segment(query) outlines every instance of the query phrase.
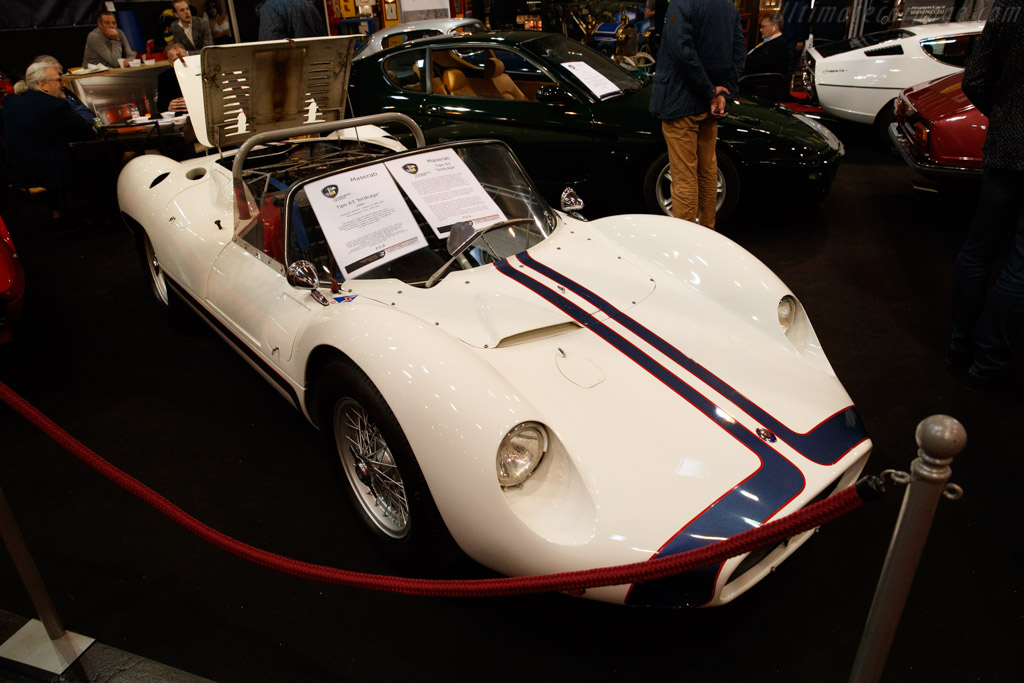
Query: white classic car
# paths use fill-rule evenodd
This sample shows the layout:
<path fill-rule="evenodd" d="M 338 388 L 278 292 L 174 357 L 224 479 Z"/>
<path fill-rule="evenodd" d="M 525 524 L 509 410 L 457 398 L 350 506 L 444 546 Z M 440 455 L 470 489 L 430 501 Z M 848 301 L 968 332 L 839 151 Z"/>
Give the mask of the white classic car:
<path fill-rule="evenodd" d="M 808 87 L 824 111 L 836 117 L 869 124 L 877 122 L 886 134 L 888 125 L 893 119 L 893 103 L 903 89 L 962 70 L 972 46 L 984 27 L 984 21 L 920 24 L 879 32 L 813 47 L 808 50 Z"/>
<path fill-rule="evenodd" d="M 354 58 L 359 59 L 401 44 L 422 38 L 440 35 L 487 30 L 484 24 L 478 19 L 466 17 L 460 18 L 452 18 L 430 19 L 414 22 L 405 23 L 381 29 L 371 34 L 365 43 L 356 51 Z"/>
<path fill-rule="evenodd" d="M 533 575 L 639 562 L 708 545 L 794 511 L 854 483 L 872 447 L 797 298 L 767 267 L 730 240 L 696 225 L 663 216 L 621 215 L 588 222 L 547 205 L 505 144 L 483 139 L 401 151 L 375 125 L 403 123 L 422 145 L 422 135 L 411 119 L 397 113 L 340 121 L 345 89 L 310 87 L 322 73 L 343 79 L 351 45 L 344 37 L 204 48 L 201 63 L 176 66 L 190 108 L 207 126 L 199 137 L 219 143 L 247 137 L 237 152 L 181 162 L 149 154 L 130 161 L 118 180 L 122 215 L 135 232 L 153 299 L 170 315 L 191 307 L 323 433 L 353 508 L 385 552 L 421 564 L 441 561 L 455 545 L 476 561 L 507 575 Z M 672 579 L 591 589 L 585 597 L 618 603 L 691 606 L 727 603 L 764 577 L 807 538 L 807 532 L 787 542 Z M 275 65 L 272 74 L 252 78 L 262 65 Z"/>

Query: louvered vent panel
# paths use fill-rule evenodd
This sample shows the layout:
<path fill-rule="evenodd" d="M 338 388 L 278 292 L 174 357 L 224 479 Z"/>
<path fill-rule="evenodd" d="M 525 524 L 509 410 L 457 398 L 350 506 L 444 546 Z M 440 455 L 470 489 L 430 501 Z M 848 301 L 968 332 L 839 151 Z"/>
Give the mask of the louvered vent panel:
<path fill-rule="evenodd" d="M 902 46 L 898 44 L 896 45 L 883 47 L 867 50 L 865 51 L 865 55 L 873 57 L 876 56 L 887 56 L 900 55 L 904 54 Z"/>
<path fill-rule="evenodd" d="M 335 36 L 327 38 L 220 46 L 204 49 L 201 54 L 207 132 L 213 145 L 234 147 L 256 133 L 301 127 L 305 125 L 343 119 L 354 36 Z"/>

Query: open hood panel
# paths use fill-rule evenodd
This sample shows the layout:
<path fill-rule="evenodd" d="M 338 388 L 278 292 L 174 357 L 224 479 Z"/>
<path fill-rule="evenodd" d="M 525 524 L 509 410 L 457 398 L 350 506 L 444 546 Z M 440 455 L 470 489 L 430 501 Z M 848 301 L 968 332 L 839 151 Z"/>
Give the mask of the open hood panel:
<path fill-rule="evenodd" d="M 198 58 L 191 56 L 176 63 L 175 67 L 198 141 L 208 147 L 238 146 L 255 134 L 344 119 L 348 78 L 356 36 L 327 37 L 204 47 Z"/>

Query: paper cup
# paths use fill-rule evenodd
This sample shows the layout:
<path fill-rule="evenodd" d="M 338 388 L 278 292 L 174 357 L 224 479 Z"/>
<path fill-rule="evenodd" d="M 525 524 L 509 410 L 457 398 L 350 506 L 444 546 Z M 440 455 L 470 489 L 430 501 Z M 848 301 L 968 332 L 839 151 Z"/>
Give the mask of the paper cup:
<path fill-rule="evenodd" d="M 175 112 L 171 111 L 161 112 L 161 117 L 166 120 L 170 120 L 174 118 L 176 116 Z"/>

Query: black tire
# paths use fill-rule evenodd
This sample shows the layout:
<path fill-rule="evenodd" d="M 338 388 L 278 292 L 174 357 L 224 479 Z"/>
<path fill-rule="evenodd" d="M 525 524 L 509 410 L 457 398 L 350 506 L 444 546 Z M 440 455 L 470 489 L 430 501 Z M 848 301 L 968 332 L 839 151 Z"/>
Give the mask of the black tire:
<path fill-rule="evenodd" d="M 168 285 L 167 280 L 159 263 L 159 259 L 145 230 L 136 230 L 136 238 L 137 248 L 150 299 L 158 308 L 163 316 L 175 326 L 183 327 L 187 324 L 188 316 L 188 307 Z"/>
<path fill-rule="evenodd" d="M 736 209 L 740 198 L 741 190 L 741 182 L 739 172 L 728 154 L 718 148 L 716 155 L 718 170 L 718 194 L 716 216 L 716 225 L 727 221 Z"/>
<path fill-rule="evenodd" d="M 889 126 L 896 120 L 894 108 L 895 99 L 887 102 L 876 115 L 875 120 L 875 125 L 885 147 L 895 151 L 895 146 L 889 135 Z"/>
<path fill-rule="evenodd" d="M 667 152 L 657 157 L 648 169 L 644 181 L 644 199 L 648 211 L 671 216 L 671 177 Z M 740 192 L 740 179 L 737 169 L 726 153 L 719 149 L 716 153 L 718 172 L 718 195 L 716 205 L 716 223 L 727 220 L 737 206 Z"/>
<path fill-rule="evenodd" d="M 329 363 L 323 370 L 316 394 L 316 407 L 320 428 L 347 498 L 382 553 L 402 565 L 433 571 L 449 567 L 460 555 L 437 509 L 424 478 L 400 425 L 380 393 L 361 370 L 348 360 L 340 359 Z"/>

